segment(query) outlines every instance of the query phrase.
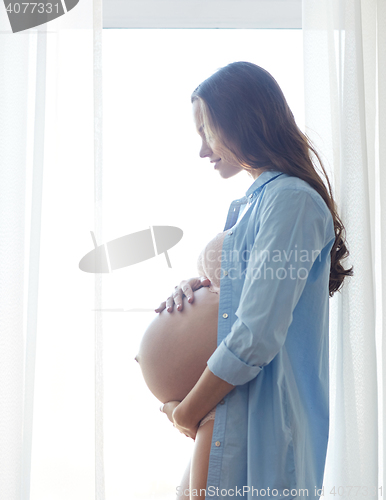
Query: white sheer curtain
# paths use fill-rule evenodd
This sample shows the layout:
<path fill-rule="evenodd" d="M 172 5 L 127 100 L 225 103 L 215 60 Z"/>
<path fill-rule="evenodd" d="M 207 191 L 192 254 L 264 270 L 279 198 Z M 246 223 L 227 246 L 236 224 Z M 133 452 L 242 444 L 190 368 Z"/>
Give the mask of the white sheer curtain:
<path fill-rule="evenodd" d="M 386 1 L 379 0 L 303 0 L 303 15 L 306 115 L 306 132 L 322 152 L 332 180 L 339 212 L 346 227 L 350 255 L 345 266 L 354 265 L 354 275 L 331 301 L 330 370 L 330 392 L 331 428 L 324 484 L 324 495 L 333 498 L 382 498 L 384 491 L 385 437 L 383 430 L 385 419 L 385 348 L 381 342 L 386 323 L 386 142 Z"/>
<path fill-rule="evenodd" d="M 102 199 L 102 81 L 101 76 L 102 0 L 82 0 L 69 13 L 46 24 L 13 34 L 5 10 L 0 8 L 0 498 L 6 500 L 67 500 L 104 499 L 103 440 L 103 399 L 101 323 L 100 312 L 93 313 L 101 304 L 102 281 L 100 277 L 86 276 L 78 268 L 79 260 L 92 244 L 90 230 L 94 231 L 97 240 L 102 241 L 101 203 Z"/>

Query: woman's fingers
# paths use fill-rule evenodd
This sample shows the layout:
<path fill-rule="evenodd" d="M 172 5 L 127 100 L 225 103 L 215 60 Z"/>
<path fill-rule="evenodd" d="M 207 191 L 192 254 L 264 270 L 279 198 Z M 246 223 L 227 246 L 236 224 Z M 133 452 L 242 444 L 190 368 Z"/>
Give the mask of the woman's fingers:
<path fill-rule="evenodd" d="M 175 292 L 177 292 L 177 286 L 175 290 L 171 296 L 167 298 L 167 300 L 161 303 L 154 311 L 158 313 L 161 312 L 166 308 L 167 311 L 170 312 L 174 309 L 173 308 L 175 301 Z"/>
<path fill-rule="evenodd" d="M 210 279 L 204 276 L 202 277 L 200 277 L 200 287 L 206 286 L 210 286 L 211 283 Z"/>
<path fill-rule="evenodd" d="M 176 306 L 178 311 L 182 311 L 183 309 L 183 300 L 184 292 L 181 286 L 182 283 L 186 283 L 188 282 L 184 281 L 179 284 L 181 285 L 176 286 L 172 294 L 166 301 L 166 308 L 168 312 L 172 312 L 174 307 L 175 304 Z"/>
<path fill-rule="evenodd" d="M 174 298 L 174 302 L 180 306 L 176 308 L 180 311 L 184 310 L 183 309 L 183 297 L 184 295 L 186 297 L 189 303 L 193 303 L 194 299 L 194 292 L 204 286 L 209 286 L 211 282 L 208 278 L 203 276 L 204 277 L 197 277 L 186 280 L 181 281 L 179 286 L 178 291 L 181 290 L 183 295 L 182 296 L 178 295 L 177 300 Z"/>
<path fill-rule="evenodd" d="M 194 429 L 187 429 L 179 426 L 175 421 L 173 417 L 173 412 L 180 403 L 179 401 L 170 401 L 160 406 L 160 411 L 166 415 L 169 420 L 178 431 L 182 434 L 191 439 L 195 440 L 196 435 L 198 427 Z"/>
<path fill-rule="evenodd" d="M 196 277 L 188 280 L 184 280 L 180 282 L 179 286 L 175 286 L 175 291 L 173 294 L 174 302 L 176 305 L 178 311 L 182 311 L 184 306 L 183 303 L 183 297 L 185 296 L 190 304 L 193 302 L 194 298 L 193 290 L 198 290 L 202 286 L 200 277 Z"/>
<path fill-rule="evenodd" d="M 160 407 L 160 411 L 163 413 L 165 413 L 169 420 L 174 424 L 173 413 L 174 409 L 180 404 L 180 401 L 171 401 L 164 404 Z"/>
<path fill-rule="evenodd" d="M 186 295 L 191 295 L 191 300 L 188 302 L 192 303 L 194 299 L 193 291 L 195 291 L 203 287 L 205 287 L 210 286 L 211 282 L 210 279 L 204 276 L 201 276 L 201 277 L 188 281 L 187 284 L 188 289 Z"/>
<path fill-rule="evenodd" d="M 186 297 L 189 303 L 192 303 L 194 299 L 193 298 L 192 281 L 196 282 L 197 280 L 198 279 L 194 278 L 191 280 L 185 280 L 180 283 L 180 286 L 183 293 Z"/>
<path fill-rule="evenodd" d="M 179 285 L 175 287 L 175 288 L 171 296 L 168 297 L 166 301 L 162 302 L 154 311 L 158 313 L 162 312 L 166 308 L 167 312 L 172 312 L 175 304 L 178 311 L 182 311 L 184 306 L 183 301 L 184 296 L 186 297 L 189 303 L 193 303 L 194 299 L 194 292 L 204 286 L 210 286 L 211 283 L 209 278 L 203 276 L 201 277 L 197 277 L 186 280 L 181 281 Z"/>
<path fill-rule="evenodd" d="M 180 285 L 175 287 L 175 291 L 173 293 L 173 299 L 178 311 L 182 311 L 184 306 L 183 301 L 184 296 L 186 296 L 189 302 L 191 302 L 193 293 L 189 284 L 189 281 L 185 280 L 184 280 L 178 284 Z"/>
<path fill-rule="evenodd" d="M 172 305 L 173 307 L 173 301 L 176 306 L 178 311 L 181 311 L 183 308 L 183 292 L 180 286 L 176 286 L 174 291 L 172 295 L 172 301 L 173 299 Z"/>
<path fill-rule="evenodd" d="M 159 313 L 160 312 L 166 308 L 166 301 L 163 302 L 159 305 L 161 306 L 158 306 L 155 310 L 155 312 Z"/>

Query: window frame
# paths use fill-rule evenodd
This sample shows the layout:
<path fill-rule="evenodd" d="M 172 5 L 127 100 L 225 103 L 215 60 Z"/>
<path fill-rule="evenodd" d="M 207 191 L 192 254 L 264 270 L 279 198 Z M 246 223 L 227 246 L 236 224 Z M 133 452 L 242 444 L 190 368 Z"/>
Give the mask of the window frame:
<path fill-rule="evenodd" d="M 170 29 L 200 29 L 204 28 L 213 29 L 217 28 L 250 29 L 302 29 L 302 0 L 103 0 L 103 29 L 110 29 L 128 28 L 143 29 L 165 28 Z"/>

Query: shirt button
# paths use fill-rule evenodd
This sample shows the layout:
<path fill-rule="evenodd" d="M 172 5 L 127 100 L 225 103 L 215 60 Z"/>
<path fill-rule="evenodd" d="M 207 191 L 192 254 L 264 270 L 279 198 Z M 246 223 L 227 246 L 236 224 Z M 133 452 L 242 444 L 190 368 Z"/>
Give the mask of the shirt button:
<path fill-rule="evenodd" d="M 228 318 L 228 314 L 226 313 L 224 313 L 223 316 L 223 318 L 226 318 L 224 319 Z"/>
<path fill-rule="evenodd" d="M 227 276 L 228 274 L 228 272 L 226 271 L 224 271 L 224 275 Z"/>
<path fill-rule="evenodd" d="M 231 232 L 230 230 L 228 234 L 230 235 L 234 234 L 233 233 L 232 229 Z"/>
<path fill-rule="evenodd" d="M 225 403 L 224 399 L 223 401 L 222 399 L 220 402 L 221 405 L 224 405 Z"/>
<path fill-rule="evenodd" d="M 249 197 L 249 199 L 252 199 L 253 195 L 254 194 L 250 194 Z"/>
<path fill-rule="evenodd" d="M 216 447 L 220 447 L 221 445 L 220 441 L 216 441 L 215 444 Z"/>

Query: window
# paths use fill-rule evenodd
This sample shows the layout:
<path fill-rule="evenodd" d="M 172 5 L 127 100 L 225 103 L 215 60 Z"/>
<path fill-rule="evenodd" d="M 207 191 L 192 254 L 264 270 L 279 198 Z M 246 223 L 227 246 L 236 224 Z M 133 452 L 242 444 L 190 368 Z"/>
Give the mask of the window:
<path fill-rule="evenodd" d="M 104 233 L 106 241 L 147 228 L 151 225 L 168 225 L 180 227 L 184 233 L 182 240 L 168 252 L 172 267 L 168 267 L 164 254 L 114 272 L 105 277 L 104 304 L 109 309 L 153 309 L 169 295 L 174 286 L 183 279 L 197 275 L 196 260 L 201 250 L 212 237 L 223 229 L 229 203 L 235 198 L 242 196 L 253 181 L 244 172 L 225 181 L 207 160 L 198 157 L 200 140 L 193 123 L 190 95 L 197 85 L 220 67 L 232 61 L 244 60 L 256 63 L 271 72 L 283 90 L 300 128 L 304 130 L 302 34 L 298 29 L 129 29 L 107 29 L 103 31 L 104 107 Z M 159 404 L 144 384 L 139 367 L 134 360 L 142 333 L 154 316 L 155 312 L 104 312 L 105 447 L 106 497 L 117 499 L 172 499 L 191 454 L 192 442 L 178 433 L 158 410 Z M 106 11 L 108 15 L 111 2 L 107 2 Z"/>

